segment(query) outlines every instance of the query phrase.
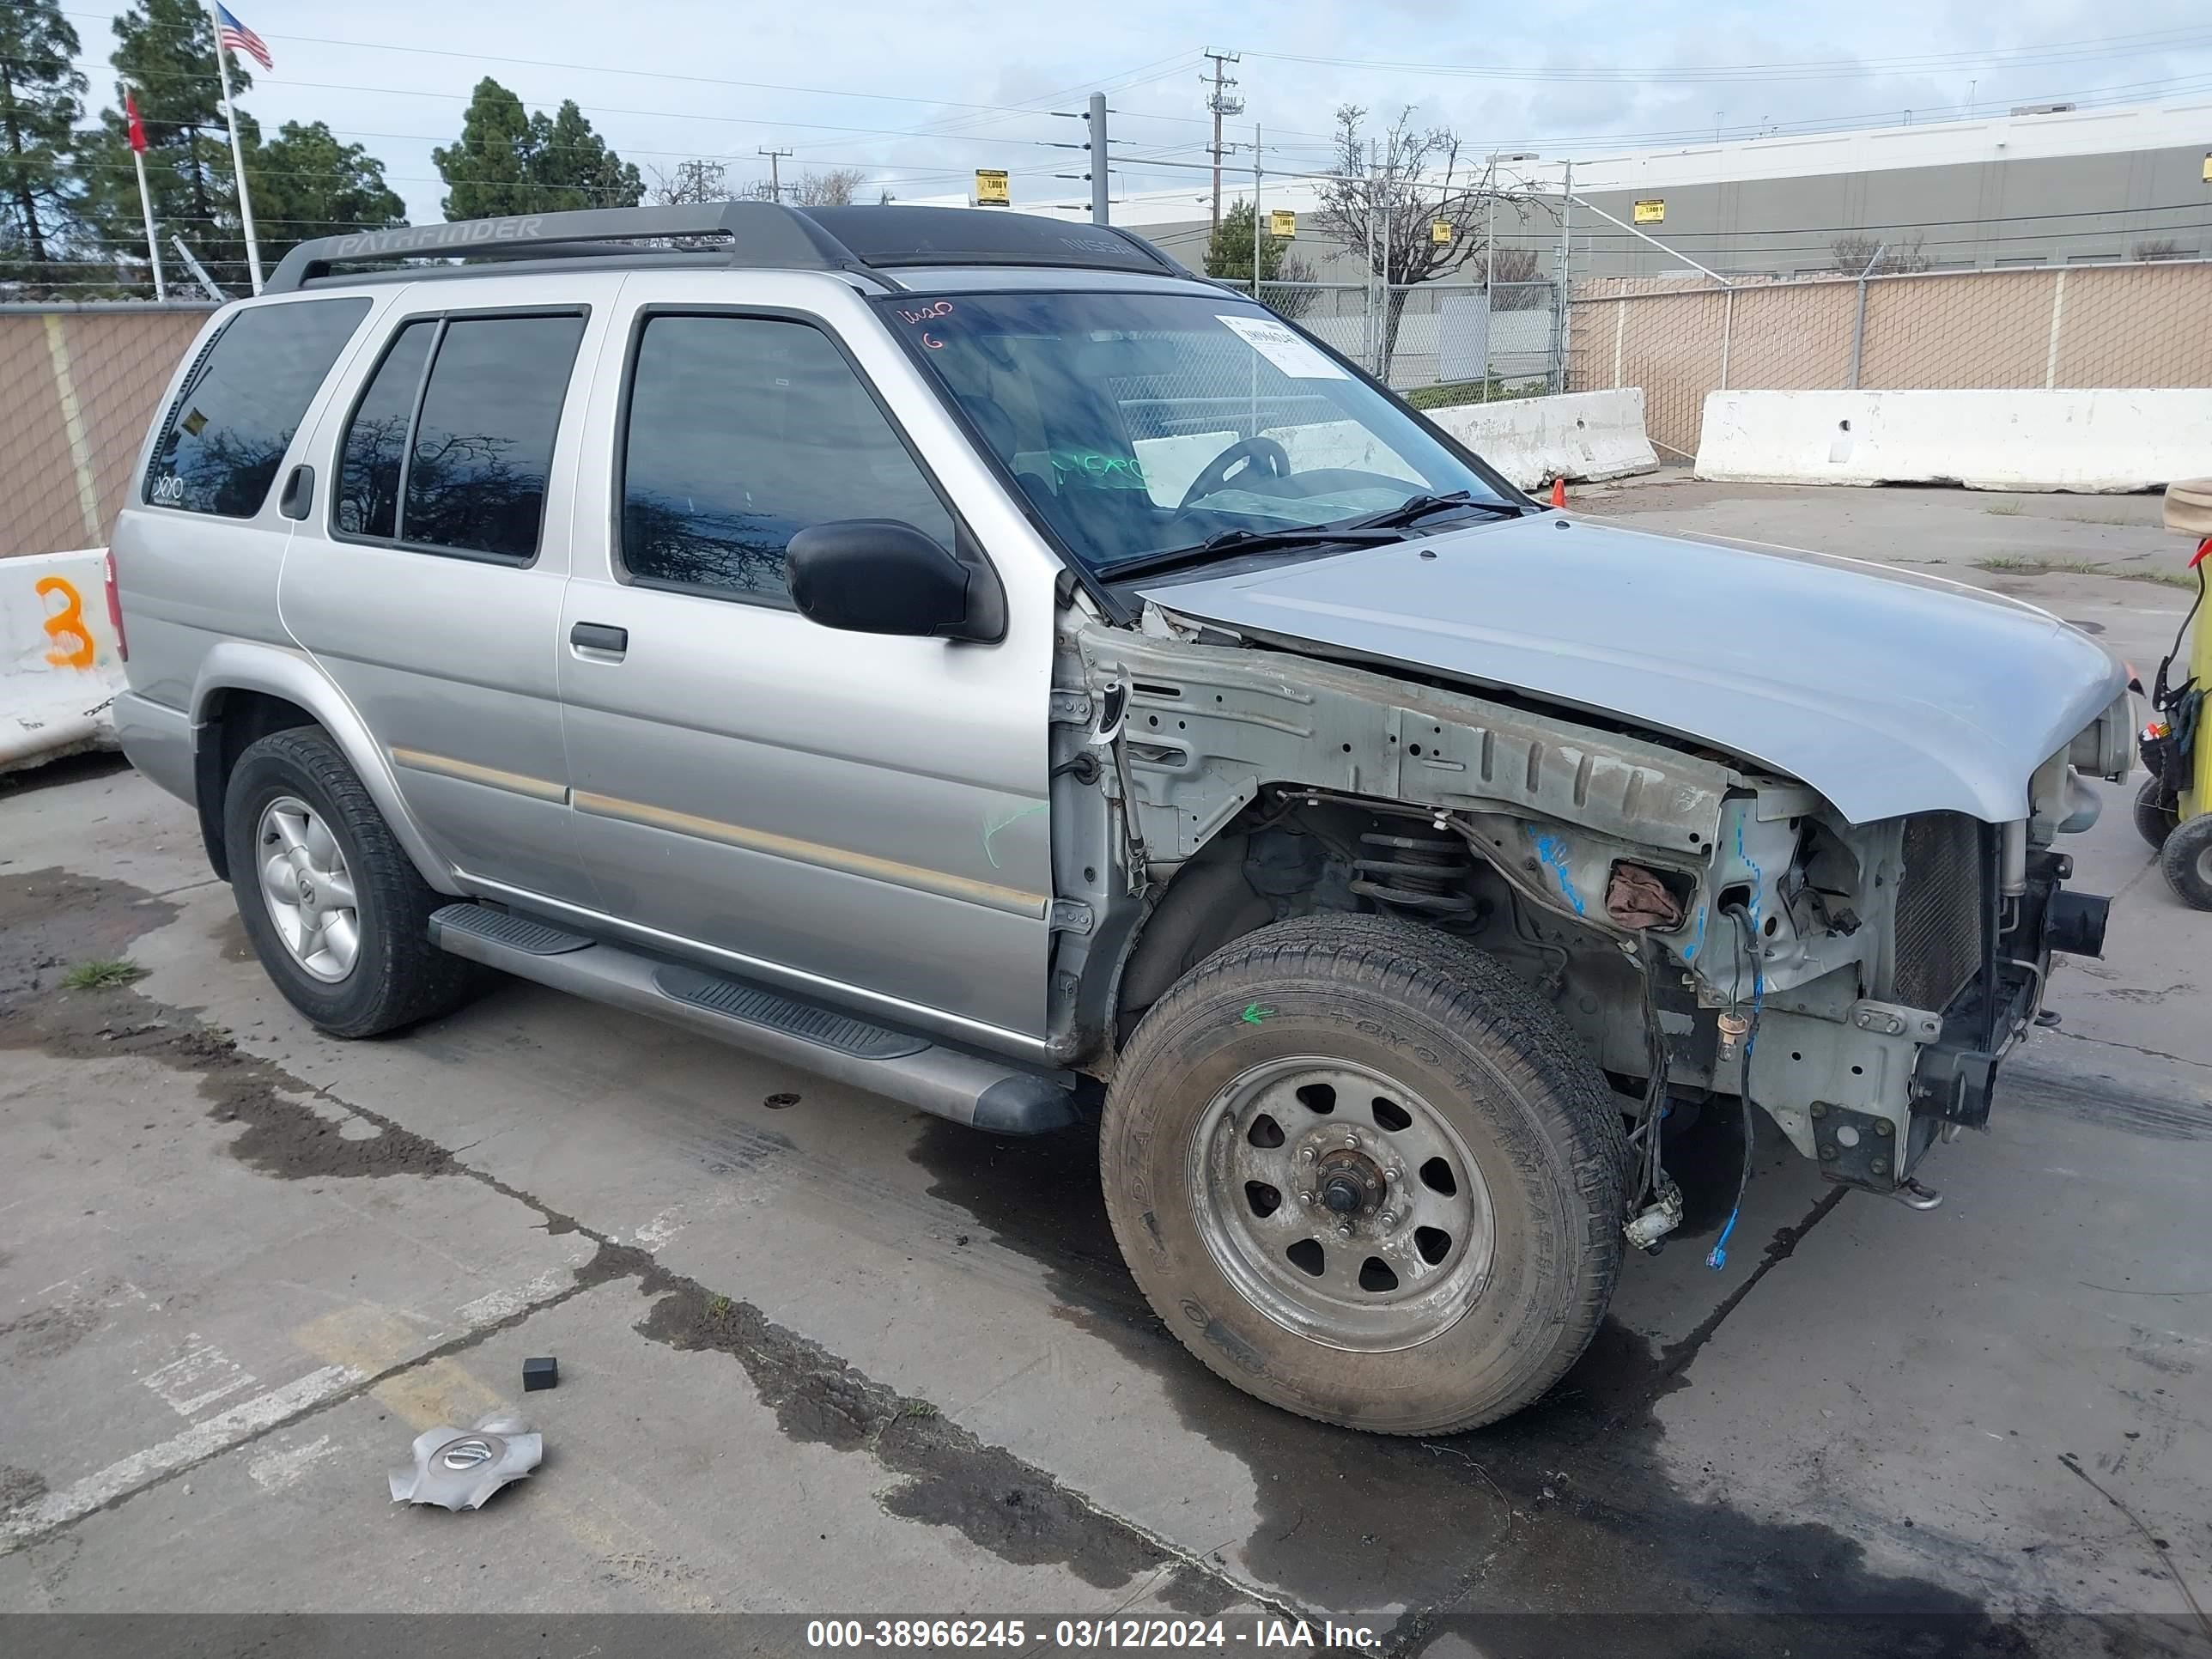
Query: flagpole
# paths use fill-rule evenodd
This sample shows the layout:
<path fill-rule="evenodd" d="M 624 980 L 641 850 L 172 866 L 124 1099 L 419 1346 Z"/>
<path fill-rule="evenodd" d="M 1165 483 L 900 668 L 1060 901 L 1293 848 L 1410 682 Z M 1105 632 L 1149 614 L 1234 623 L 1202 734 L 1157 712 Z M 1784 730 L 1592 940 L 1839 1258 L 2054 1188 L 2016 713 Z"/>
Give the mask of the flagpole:
<path fill-rule="evenodd" d="M 157 302 L 166 301 L 166 280 L 158 242 L 144 160 L 144 135 L 142 121 L 135 103 L 135 95 L 126 89 L 125 98 L 130 140 L 142 204 L 143 217 Z"/>
<path fill-rule="evenodd" d="M 165 276 L 157 239 L 143 151 L 134 151 L 134 159 L 157 302 L 167 301 Z"/>
<path fill-rule="evenodd" d="M 263 274 L 233 97 L 229 58 L 222 45 L 216 0 L 204 0 L 206 12 L 215 35 L 226 118 L 244 236 L 246 240 L 252 289 L 257 295 L 263 288 Z"/>

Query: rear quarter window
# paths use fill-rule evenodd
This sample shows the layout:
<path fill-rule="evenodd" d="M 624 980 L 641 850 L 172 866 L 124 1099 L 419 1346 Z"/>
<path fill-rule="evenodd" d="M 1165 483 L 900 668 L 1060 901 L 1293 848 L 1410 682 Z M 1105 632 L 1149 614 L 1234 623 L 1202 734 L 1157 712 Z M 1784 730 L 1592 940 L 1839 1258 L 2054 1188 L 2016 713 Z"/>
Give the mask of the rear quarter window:
<path fill-rule="evenodd" d="M 259 513 L 307 406 L 342 349 L 371 307 L 366 297 L 343 297 L 248 307 L 231 318 L 201 353 L 165 416 L 143 482 L 141 498 L 147 505 L 246 520 Z"/>

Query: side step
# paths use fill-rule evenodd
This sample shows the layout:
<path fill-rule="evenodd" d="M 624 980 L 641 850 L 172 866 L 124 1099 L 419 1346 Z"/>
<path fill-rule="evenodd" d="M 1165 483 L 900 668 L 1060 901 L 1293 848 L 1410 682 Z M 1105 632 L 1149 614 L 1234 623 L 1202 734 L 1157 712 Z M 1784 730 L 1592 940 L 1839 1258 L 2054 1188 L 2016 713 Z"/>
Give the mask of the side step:
<path fill-rule="evenodd" d="M 430 917 L 430 939 L 442 950 L 583 998 L 646 1014 L 971 1127 L 1002 1135 L 1038 1134 L 1073 1125 L 1079 1117 L 1066 1079 L 953 1048 L 744 980 L 653 957 L 526 917 L 464 902 L 446 905 Z"/>

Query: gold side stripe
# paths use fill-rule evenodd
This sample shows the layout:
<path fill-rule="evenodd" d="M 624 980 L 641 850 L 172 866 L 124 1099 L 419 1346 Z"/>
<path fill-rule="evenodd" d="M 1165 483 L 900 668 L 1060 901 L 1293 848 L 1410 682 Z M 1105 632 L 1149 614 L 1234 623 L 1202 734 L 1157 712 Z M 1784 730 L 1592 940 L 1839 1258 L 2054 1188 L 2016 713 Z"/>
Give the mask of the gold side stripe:
<path fill-rule="evenodd" d="M 555 804 L 567 804 L 570 793 L 565 786 L 551 781 L 408 748 L 394 747 L 389 751 L 395 764 L 415 770 L 480 784 Z"/>
<path fill-rule="evenodd" d="M 1042 918 L 1048 904 L 1045 896 L 705 817 L 578 790 L 572 798 L 576 811 L 706 839 L 787 860 L 899 885 L 1030 918 Z"/>

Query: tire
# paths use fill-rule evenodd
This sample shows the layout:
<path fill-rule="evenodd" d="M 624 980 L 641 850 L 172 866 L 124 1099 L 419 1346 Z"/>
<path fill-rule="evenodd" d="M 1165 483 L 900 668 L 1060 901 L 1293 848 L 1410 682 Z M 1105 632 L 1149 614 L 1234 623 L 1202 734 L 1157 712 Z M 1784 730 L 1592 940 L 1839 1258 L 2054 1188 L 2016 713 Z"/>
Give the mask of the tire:
<path fill-rule="evenodd" d="M 488 976 L 477 965 L 439 950 L 429 940 L 430 913 L 450 901 L 427 885 L 337 746 L 319 727 L 307 726 L 279 731 L 254 743 L 240 757 L 226 787 L 224 822 L 228 867 L 242 924 L 264 969 L 284 997 L 320 1030 L 343 1039 L 377 1036 L 453 1010 L 480 989 Z M 287 938 L 301 939 L 305 913 L 330 919 L 329 927 L 306 927 L 306 956 Z M 300 863 L 284 851 L 288 836 L 313 847 Z M 350 953 L 341 950 L 346 915 L 352 915 Z M 355 902 L 349 912 L 332 896 L 349 889 Z M 322 909 L 289 901 L 300 894 L 329 908 Z M 270 876 L 265 867 L 279 859 L 288 869 Z"/>
<path fill-rule="evenodd" d="M 1374 916 L 1329 915 L 1284 922 L 1242 937 L 1194 969 L 1146 1013 L 1116 1066 L 1102 1122 L 1102 1170 L 1108 1212 L 1129 1267 L 1156 1311 L 1200 1360 L 1235 1386 L 1293 1413 L 1356 1429 L 1408 1436 L 1456 1432 L 1496 1420 L 1536 1400 L 1582 1355 L 1606 1311 L 1619 1267 L 1631 1160 L 1618 1104 L 1595 1065 L 1558 1015 L 1494 959 L 1433 930 Z M 1332 1207 L 1366 1182 L 1346 1136 L 1386 1183 L 1349 1217 Z M 1392 1176 L 1391 1167 L 1434 1145 L 1455 1190 L 1443 1198 L 1429 1160 Z M 1299 1078 L 1327 1074 L 1328 1105 Z M 1350 1261 L 1371 1249 L 1350 1284 Z M 1305 1186 L 1326 1172 L 1330 1192 Z"/>
<path fill-rule="evenodd" d="M 2154 852 L 2160 852 L 2179 822 L 2178 808 L 2162 804 L 2163 784 L 2157 776 L 2147 777 L 2136 795 L 2133 805 L 2133 822 L 2138 832 Z"/>
<path fill-rule="evenodd" d="M 2212 813 L 2203 813 L 2179 824 L 2165 840 L 2160 863 L 2168 884 L 2185 902 L 2201 910 L 2212 910 Z"/>

